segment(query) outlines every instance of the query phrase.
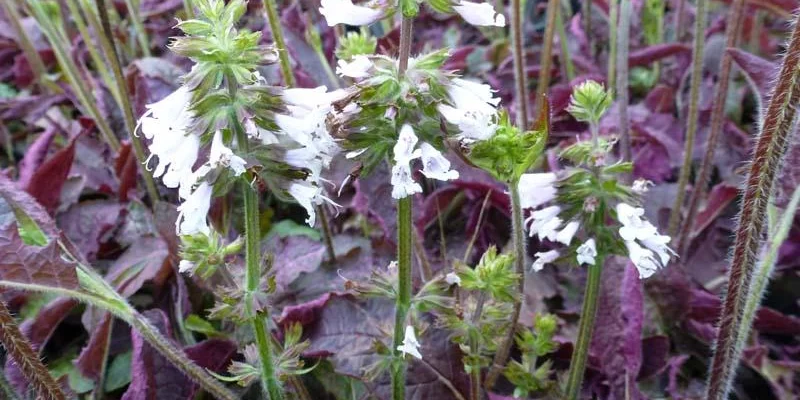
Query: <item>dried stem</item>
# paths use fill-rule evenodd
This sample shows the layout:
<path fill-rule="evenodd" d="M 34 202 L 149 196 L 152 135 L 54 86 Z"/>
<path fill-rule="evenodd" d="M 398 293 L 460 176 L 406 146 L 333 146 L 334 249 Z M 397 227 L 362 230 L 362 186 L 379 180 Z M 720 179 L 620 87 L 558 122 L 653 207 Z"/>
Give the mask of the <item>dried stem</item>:
<path fill-rule="evenodd" d="M 768 106 L 764 115 L 744 191 L 735 240 L 725 299 L 722 307 L 714 354 L 710 368 L 706 398 L 710 400 L 722 400 L 727 399 L 739 362 L 742 348 L 738 346 L 740 331 L 745 328 L 742 324 L 756 266 L 757 253 L 763 239 L 764 223 L 769 197 L 773 190 L 775 179 L 793 133 L 792 129 L 800 96 L 798 81 L 800 77 L 800 13 L 795 19 L 792 35 Z"/>
<path fill-rule="evenodd" d="M 541 53 L 541 67 L 537 84 L 536 99 L 534 110 L 534 115 L 538 115 L 538 108 L 541 107 L 540 99 L 545 99 L 550 83 L 553 41 L 556 25 L 556 19 L 559 12 L 559 0 L 548 0 L 546 14 L 546 24 L 543 41 L 543 45 Z M 527 130 L 527 125 L 522 126 Z"/>
<path fill-rule="evenodd" d="M 97 6 L 103 34 L 99 40 L 112 69 L 118 92 L 120 96 L 120 101 L 119 105 L 123 112 L 126 127 L 129 132 L 131 141 L 136 158 L 140 166 L 148 195 L 153 203 L 159 199 L 159 194 L 151 173 L 146 168 L 142 168 L 146 161 L 143 142 L 141 138 L 135 132 L 136 124 L 124 75 L 120 63 L 111 28 L 110 21 L 107 10 L 105 0 L 97 0 Z M 92 17 L 87 15 L 87 18 L 91 21 Z M 92 13 L 88 9 L 87 14 Z"/>
<path fill-rule="evenodd" d="M 523 218 L 519 188 L 519 181 L 514 181 L 509 186 L 511 201 L 512 237 L 515 270 L 518 275 L 517 295 L 515 299 L 513 308 L 507 333 L 498 347 L 494 357 L 492 365 L 485 379 L 484 384 L 487 390 L 491 390 L 494 386 L 507 361 L 513 343 L 516 332 L 516 327 L 521 310 L 524 295 L 525 277 L 526 249 L 526 239 L 524 231 Z"/>
<path fill-rule="evenodd" d="M 716 88 L 711 116 L 710 132 L 706 142 L 706 150 L 694 183 L 687 210 L 687 214 L 675 245 L 678 254 L 684 256 L 688 246 L 689 238 L 700 203 L 705 197 L 713 163 L 713 160 L 719 137 L 723 128 L 725 107 L 732 69 L 732 57 L 729 52 L 725 51 L 720 64 L 720 78 Z M 744 14 L 744 0 L 734 0 L 727 20 L 725 49 L 734 48 L 741 27 Z M 702 35 L 702 32 L 695 32 L 696 35 Z"/>
<path fill-rule="evenodd" d="M 629 84 L 628 79 L 628 62 L 629 44 L 630 22 L 632 10 L 631 0 L 621 0 L 620 5 L 619 25 L 617 35 L 617 73 L 616 88 L 617 102 L 619 109 L 619 128 L 621 155 L 623 160 L 628 162 L 632 160 L 631 147 L 631 139 L 629 126 L 628 107 L 628 88 Z"/>
<path fill-rule="evenodd" d="M 402 345 L 407 315 L 411 304 L 412 286 L 411 278 L 412 262 L 412 225 L 413 227 L 411 197 L 407 197 L 397 200 L 397 221 L 398 281 L 393 340 L 392 353 L 396 361 L 392 363 L 391 370 L 392 400 L 405 400 L 406 363 L 402 353 L 397 348 Z M 398 74 L 402 79 L 407 69 L 410 55 L 413 30 L 413 19 L 403 16 L 401 21 L 400 42 L 398 61 Z"/>
<path fill-rule="evenodd" d="M 59 385 L 52 377 L 47 368 L 40 359 L 38 352 L 34 350 L 32 345 L 22 333 L 4 302 L 0 301 L 0 341 L 8 354 L 18 366 L 23 375 L 31 384 L 41 398 L 55 400 L 65 400 L 66 398 Z"/>
<path fill-rule="evenodd" d="M 527 86 L 525 68 L 525 56 L 522 26 L 522 9 L 521 0 L 511 0 L 511 38 L 513 54 L 514 81 L 515 83 L 515 100 L 517 103 L 517 108 L 516 121 L 519 128 L 526 131 L 528 127 L 528 101 Z"/>
<path fill-rule="evenodd" d="M 704 34 L 707 16 L 706 7 L 707 0 L 697 0 L 696 6 L 695 33 L 692 60 L 689 106 L 687 121 L 687 127 L 684 150 L 684 157 L 677 188 L 677 193 L 670 217 L 668 232 L 673 238 L 677 232 L 680 222 L 681 212 L 691 171 L 695 137 L 698 125 L 700 85 L 702 81 L 702 68 L 705 40 Z"/>
<path fill-rule="evenodd" d="M 570 364 L 570 369 L 566 389 L 566 399 L 573 400 L 578 400 L 585 371 L 586 363 L 596 315 L 603 259 L 603 255 L 598 255 L 596 265 L 590 265 L 588 269 L 588 274 L 580 319 L 578 335 Z"/>

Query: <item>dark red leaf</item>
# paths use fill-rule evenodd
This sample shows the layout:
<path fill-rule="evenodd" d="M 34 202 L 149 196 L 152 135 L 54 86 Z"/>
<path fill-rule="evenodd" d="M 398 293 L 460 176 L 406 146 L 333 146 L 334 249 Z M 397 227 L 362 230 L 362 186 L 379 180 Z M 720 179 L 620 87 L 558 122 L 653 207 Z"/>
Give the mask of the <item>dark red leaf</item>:
<path fill-rule="evenodd" d="M 652 63 L 673 55 L 687 54 L 691 54 L 691 46 L 681 43 L 664 43 L 649 46 L 641 49 L 635 50 L 630 52 L 628 60 L 629 67 L 646 66 Z"/>
<path fill-rule="evenodd" d="M 75 138 L 66 147 L 58 151 L 38 168 L 36 169 L 27 185 L 24 189 L 50 212 L 54 212 L 60 201 L 61 190 L 72 166 L 75 154 Z"/>
<path fill-rule="evenodd" d="M 101 367 L 103 362 L 103 358 L 107 356 L 106 351 L 109 345 L 111 329 L 113 328 L 113 315 L 104 312 L 102 318 L 91 333 L 89 341 L 83 349 L 78 357 L 74 362 L 79 371 L 85 376 L 97 381 L 101 372 Z"/>
<path fill-rule="evenodd" d="M 25 155 L 19 164 L 19 175 L 17 181 L 17 185 L 22 188 L 26 188 L 29 184 L 36 170 L 38 170 L 46 158 L 51 144 L 56 134 L 56 129 L 49 127 L 40 134 L 27 149 Z"/>
<path fill-rule="evenodd" d="M 64 228 L 64 235 L 79 248 L 86 259 L 90 261 L 94 261 L 101 244 L 108 241 L 111 232 L 118 227 L 121 221 L 121 213 L 124 208 L 120 203 L 110 200 L 95 200 L 91 201 L 84 201 L 73 206 L 57 217 L 58 225 Z"/>
<path fill-rule="evenodd" d="M 770 92 L 774 84 L 778 71 L 779 65 L 759 57 L 740 49 L 732 48 L 727 50 L 733 60 L 743 71 L 755 87 L 761 100 L 761 104 L 765 105 Z"/>
<path fill-rule="evenodd" d="M 105 278 L 117 289 L 119 293 L 126 297 L 133 295 L 148 281 L 154 281 L 160 285 L 172 272 L 168 262 L 169 252 L 166 242 L 159 237 L 142 237 L 125 251 L 113 264 Z"/>
<path fill-rule="evenodd" d="M 735 200 L 739 193 L 739 189 L 726 182 L 722 182 L 714 186 L 709 193 L 707 197 L 707 201 L 705 206 L 698 214 L 691 232 L 691 237 L 695 237 L 707 227 L 723 212 L 725 208 Z"/>

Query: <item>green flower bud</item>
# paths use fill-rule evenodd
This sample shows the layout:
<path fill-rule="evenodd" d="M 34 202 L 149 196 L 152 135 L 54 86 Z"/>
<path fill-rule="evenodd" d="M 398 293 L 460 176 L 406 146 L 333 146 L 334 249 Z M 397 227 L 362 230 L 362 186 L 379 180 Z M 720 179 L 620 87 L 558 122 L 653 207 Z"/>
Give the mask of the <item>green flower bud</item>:
<path fill-rule="evenodd" d="M 500 116 L 500 123 L 494 135 L 487 140 L 477 142 L 470 148 L 469 159 L 477 166 L 487 171 L 499 180 L 509 183 L 516 181 L 539 160 L 545 145 L 547 134 L 546 130 L 538 130 L 522 132 L 511 124 L 506 113 Z"/>
<path fill-rule="evenodd" d="M 339 46 L 336 50 L 336 58 L 344 60 L 349 60 L 358 55 L 370 55 L 374 54 L 377 48 L 377 39 L 369 34 L 368 30 L 363 30 L 360 32 L 348 32 L 344 37 L 340 38 Z"/>
<path fill-rule="evenodd" d="M 594 81 L 589 80 L 582 83 L 575 87 L 571 98 L 571 102 L 567 110 L 571 114 L 578 120 L 584 122 L 597 123 L 610 106 L 613 100 L 610 91 L 606 91 L 602 85 Z"/>

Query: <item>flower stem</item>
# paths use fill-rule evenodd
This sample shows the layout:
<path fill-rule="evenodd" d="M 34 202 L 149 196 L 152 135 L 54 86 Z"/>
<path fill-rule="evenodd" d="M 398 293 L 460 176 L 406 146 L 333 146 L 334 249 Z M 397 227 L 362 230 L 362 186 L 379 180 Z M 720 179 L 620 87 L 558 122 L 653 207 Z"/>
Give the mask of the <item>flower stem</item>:
<path fill-rule="evenodd" d="M 130 320 L 131 325 L 139 332 L 149 345 L 153 346 L 158 352 L 194 381 L 198 383 L 215 398 L 225 400 L 234 400 L 238 398 L 222 384 L 190 359 L 186 355 L 182 350 L 178 348 L 167 338 L 141 314 L 133 311 L 134 314 Z"/>
<path fill-rule="evenodd" d="M 470 376 L 471 389 L 470 390 L 471 400 L 479 400 L 482 398 L 481 387 L 481 373 L 479 365 L 474 365 L 471 371 Z M 473 328 L 476 328 L 480 320 L 486 299 L 487 299 L 487 291 L 480 291 L 476 302 L 476 306 L 470 322 Z M 469 346 L 470 344 L 470 350 L 473 355 L 478 353 L 479 349 L 478 339 L 474 334 L 470 336 Z"/>
<path fill-rule="evenodd" d="M 65 396 L 57 382 L 51 376 L 47 368 L 41 361 L 38 353 L 20 330 L 16 322 L 4 302 L 0 301 L 0 341 L 8 354 L 15 362 L 24 376 L 30 383 L 41 398 L 51 400 L 66 400 Z"/>
<path fill-rule="evenodd" d="M 559 43 L 561 48 L 560 55 L 560 61 L 564 68 L 564 73 L 569 83 L 575 78 L 575 68 L 569 52 L 568 43 L 564 21 L 564 17 L 565 7 L 562 5 L 557 6 L 556 27 L 558 31 Z"/>
<path fill-rule="evenodd" d="M 593 60 L 595 53 L 595 42 L 593 36 L 591 32 L 592 26 L 592 0 L 586 0 L 581 2 L 581 12 L 582 16 L 583 28 L 585 34 L 588 40 L 588 48 L 590 56 Z"/>
<path fill-rule="evenodd" d="M 609 27 L 608 25 L 609 33 L 609 52 L 607 68 L 607 86 L 610 88 L 614 88 L 616 79 L 617 45 L 617 32 L 618 10 L 618 0 L 609 0 Z"/>
<path fill-rule="evenodd" d="M 774 186 L 774 182 L 789 144 L 792 138 L 796 108 L 800 102 L 800 13 L 795 18 L 792 35 L 768 106 L 764 114 L 743 194 L 742 207 L 740 211 L 726 293 L 722 308 L 712 362 L 709 371 L 709 381 L 705 398 L 711 400 L 727 400 L 741 356 L 742 349 L 739 345 L 740 332 L 744 329 L 743 322 L 748 300 L 751 294 L 751 283 L 757 270 L 757 252 L 761 244 L 767 205 Z"/>
<path fill-rule="evenodd" d="M 619 106 L 619 123 L 620 145 L 622 160 L 628 162 L 632 161 L 631 139 L 629 126 L 628 105 L 629 97 L 628 90 L 629 86 L 628 75 L 629 36 L 632 7 L 631 0 L 621 0 L 620 3 L 619 23 L 617 35 L 617 52 L 616 71 L 617 75 L 616 82 L 617 102 Z"/>
<path fill-rule="evenodd" d="M 137 39 L 142 50 L 142 54 L 146 57 L 150 57 L 151 53 L 147 33 L 143 25 L 139 11 L 139 5 L 138 1 L 130 0 L 125 0 L 126 6 L 136 32 Z"/>
<path fill-rule="evenodd" d="M 397 400 L 405 400 L 405 393 L 406 362 L 397 347 L 402 345 L 406 323 L 406 318 L 410 307 L 412 290 L 411 279 L 412 214 L 411 205 L 411 197 L 404 197 L 397 202 L 398 241 L 398 283 L 395 316 L 394 337 L 392 351 L 397 360 L 392 366 L 391 373 L 392 399 Z"/>
<path fill-rule="evenodd" d="M 105 0 L 97 0 L 97 6 L 99 17 L 102 27 L 103 35 L 98 34 L 100 43 L 111 66 L 120 98 L 120 104 L 119 105 L 123 112 L 126 127 L 130 134 L 131 141 L 135 155 L 141 169 L 146 189 L 151 200 L 154 204 L 160 197 L 151 173 L 145 168 L 141 168 L 145 163 L 146 159 L 142 139 L 135 132 L 136 124 L 130 100 L 125 78 L 121 67 L 113 37 L 106 5 Z M 87 9 L 87 19 L 92 20 L 91 11 Z"/>
<path fill-rule="evenodd" d="M 516 327 L 521 310 L 524 293 L 525 279 L 526 247 L 526 239 L 524 231 L 523 218 L 519 188 L 519 181 L 514 181 L 509 186 L 511 201 L 512 234 L 515 270 L 518 275 L 517 297 L 515 298 L 513 310 L 509 323 L 508 332 L 496 351 L 491 368 L 487 374 L 484 383 L 487 390 L 493 389 L 496 382 L 505 365 L 514 341 L 516 331 Z"/>
<path fill-rule="evenodd" d="M 291 65 L 287 48 L 286 47 L 276 3 L 275 0 L 264 0 L 265 11 L 267 15 L 267 19 L 273 36 L 273 41 L 279 55 L 280 66 L 284 81 L 287 87 L 294 87 L 296 82 Z"/>
<path fill-rule="evenodd" d="M 516 120 L 518 127 L 524 131 L 528 129 L 528 97 L 525 67 L 525 57 L 522 27 L 522 9 L 521 0 L 511 0 L 511 39 L 512 43 L 515 90 L 515 100 L 517 104 L 517 109 Z"/>
<path fill-rule="evenodd" d="M 550 81 L 553 43 L 553 39 L 556 27 L 556 22 L 559 6 L 559 0 L 548 0 L 546 12 L 546 24 L 543 41 L 543 45 L 540 58 L 541 60 L 541 67 L 537 84 L 536 99 L 534 110 L 534 115 L 538 115 L 538 108 L 542 106 L 540 102 L 544 100 L 548 90 Z"/>
<path fill-rule="evenodd" d="M 731 53 L 726 51 L 723 55 L 720 64 L 719 80 L 716 88 L 711 116 L 710 131 L 706 141 L 705 153 L 693 187 L 688 206 L 686 215 L 675 245 L 678 256 L 684 256 L 689 244 L 689 239 L 700 203 L 706 194 L 708 183 L 713 165 L 713 161 L 719 137 L 723 128 L 725 116 L 725 109 L 733 62 Z M 744 16 L 744 0 L 734 0 L 728 15 L 726 30 L 726 49 L 735 47 Z M 696 33 L 694 33 L 702 36 L 702 32 Z"/>
<path fill-rule="evenodd" d="M 701 34 L 695 34 L 692 61 L 689 106 L 687 121 L 687 127 L 684 150 L 684 157 L 677 188 L 677 193 L 669 220 L 668 231 L 671 236 L 675 236 L 679 227 L 681 212 L 691 171 L 695 137 L 698 125 L 700 85 L 702 81 L 702 66 L 705 36 L 701 33 L 705 31 L 707 14 L 706 9 L 707 0 L 696 0 L 696 15 L 694 32 L 698 32 Z"/>
<path fill-rule="evenodd" d="M 603 257 L 601 255 L 596 258 L 596 265 L 590 265 L 588 269 L 588 274 L 580 319 L 578 335 L 570 364 L 570 369 L 565 393 L 566 399 L 573 400 L 578 400 L 585 370 L 587 358 L 595 320 L 598 300 Z"/>

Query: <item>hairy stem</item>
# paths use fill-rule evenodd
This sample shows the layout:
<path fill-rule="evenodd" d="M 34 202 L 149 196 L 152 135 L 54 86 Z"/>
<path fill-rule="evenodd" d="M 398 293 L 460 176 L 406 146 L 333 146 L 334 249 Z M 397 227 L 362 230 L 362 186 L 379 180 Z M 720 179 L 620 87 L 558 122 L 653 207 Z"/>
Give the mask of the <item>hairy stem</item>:
<path fill-rule="evenodd" d="M 272 35 L 274 44 L 278 52 L 280 67 L 284 81 L 287 87 L 294 87 L 296 82 L 291 65 L 287 48 L 286 47 L 276 3 L 276 0 L 264 0 L 265 11 Z"/>
<path fill-rule="evenodd" d="M 565 398 L 571 400 L 578 400 L 584 376 L 597 308 L 597 302 L 599 294 L 603 257 L 601 254 L 597 259 L 596 265 L 590 265 L 588 269 L 588 274 L 580 319 L 578 335 L 573 352 L 570 367 L 565 394 Z"/>
<path fill-rule="evenodd" d="M 616 77 L 617 47 L 618 46 L 617 39 L 618 3 L 619 0 L 609 0 L 609 48 L 609 53 L 607 69 L 607 85 L 610 89 L 615 87 Z"/>
<path fill-rule="evenodd" d="M 97 6 L 103 34 L 99 40 L 112 69 L 118 92 L 120 96 L 120 103 L 119 105 L 123 112 L 126 127 L 129 132 L 135 156 L 139 164 L 143 176 L 146 189 L 151 200 L 154 203 L 160 198 L 152 174 L 146 168 L 142 168 L 146 161 L 143 143 L 141 137 L 135 134 L 136 123 L 124 75 L 120 63 L 111 28 L 110 21 L 107 10 L 105 0 L 97 0 Z M 87 15 L 87 18 L 91 21 L 92 17 Z M 87 11 L 88 15 L 92 11 Z"/>
<path fill-rule="evenodd" d="M 705 146 L 706 150 L 694 183 L 687 210 L 686 217 L 682 226 L 675 246 L 679 255 L 684 256 L 689 244 L 689 239 L 700 203 L 705 197 L 710 176 L 713 165 L 713 160 L 719 137 L 723 128 L 725 116 L 724 114 L 732 68 L 732 57 L 729 52 L 724 51 L 720 65 L 720 77 L 715 91 L 714 102 L 711 115 L 710 131 Z M 744 0 L 734 0 L 727 19 L 725 48 L 729 49 L 735 47 L 744 15 Z M 702 35 L 702 32 L 696 32 L 695 35 Z"/>
<path fill-rule="evenodd" d="M 392 366 L 391 373 L 392 399 L 397 400 L 405 400 L 405 393 L 406 362 L 398 348 L 403 342 L 407 315 L 410 307 L 412 287 L 411 282 L 411 229 L 412 222 L 411 197 L 406 197 L 398 201 L 398 239 L 398 283 L 395 316 L 394 337 L 392 351 L 397 360 Z"/>
<path fill-rule="evenodd" d="M 695 33 L 692 60 L 689 105 L 687 120 L 687 127 L 684 150 L 684 157 L 677 188 L 677 193 L 669 220 L 668 231 L 673 238 L 677 232 L 680 221 L 681 212 L 691 172 L 695 138 L 698 124 L 700 85 L 702 81 L 702 66 L 704 51 L 705 38 L 703 34 L 705 30 L 707 17 L 706 6 L 707 0 L 697 0 L 696 5 Z"/>
<path fill-rule="evenodd" d="M 406 197 L 398 200 L 397 205 L 397 242 L 398 282 L 395 315 L 393 345 L 391 350 L 395 360 L 391 367 L 391 387 L 393 400 L 405 400 L 406 363 L 402 353 L 397 348 L 402 345 L 407 315 L 411 304 L 412 288 L 411 276 L 412 262 L 412 229 L 413 225 L 411 197 Z M 407 70 L 411 49 L 411 44 L 413 36 L 413 19 L 403 16 L 401 24 L 398 63 L 398 74 L 402 78 Z"/>
<path fill-rule="evenodd" d="M 142 50 L 142 53 L 146 58 L 151 56 L 149 41 L 139 11 L 139 2 L 135 0 L 125 0 L 125 2 L 127 9 L 135 30 L 137 39 Z"/>
<path fill-rule="evenodd" d="M 763 239 L 764 223 L 769 197 L 773 190 L 774 182 L 792 135 L 796 109 L 800 100 L 800 88 L 797 83 L 800 76 L 800 13 L 794 20 L 792 35 L 768 106 L 764 115 L 745 187 L 743 191 L 742 207 L 740 211 L 726 293 L 722 308 L 712 362 L 710 368 L 706 399 L 713 400 L 723 400 L 727 399 L 740 360 L 742 348 L 738 346 L 740 333 L 744 328 L 743 321 L 752 282 L 756 269 L 757 253 Z"/>
<path fill-rule="evenodd" d="M 11 0 L 2 0 L 0 2 L 16 35 L 17 42 L 26 58 L 31 68 L 33 75 L 34 82 L 41 85 L 41 79 L 46 73 L 46 68 L 39 54 L 36 50 L 27 33 L 23 28 L 21 24 L 22 18 L 17 9 L 17 4 Z"/>
<path fill-rule="evenodd" d="M 30 383 L 41 398 L 53 400 L 65 400 L 66 398 L 59 385 L 52 377 L 47 368 L 40 359 L 38 353 L 20 330 L 9 310 L 4 302 L 0 301 L 0 341 L 8 354 L 18 366 L 21 372 Z"/>
<path fill-rule="evenodd" d="M 629 70 L 628 63 L 630 24 L 632 9 L 631 0 L 620 0 L 620 6 L 619 23 L 617 35 L 617 60 L 616 67 L 617 71 L 616 86 L 617 103 L 619 107 L 619 124 L 620 146 L 622 160 L 628 162 L 632 161 L 631 139 L 629 126 L 628 107 L 629 96 L 628 91 L 629 84 L 628 77 Z"/>
<path fill-rule="evenodd" d="M 178 348 L 142 315 L 134 311 L 134 313 L 130 321 L 131 325 L 139 332 L 149 345 L 153 346 L 158 352 L 194 381 L 200 384 L 206 391 L 217 399 L 228 400 L 234 400 L 239 398 L 235 394 L 230 391 L 221 383 L 202 368 L 189 359 L 183 351 Z"/>
<path fill-rule="evenodd" d="M 513 60 L 515 91 L 515 100 L 517 104 L 516 120 L 518 127 L 524 131 L 528 129 L 528 105 L 527 82 L 525 68 L 525 56 L 522 26 L 522 9 L 521 0 L 511 0 L 511 39 L 513 55 Z"/>
<path fill-rule="evenodd" d="M 474 365 L 470 374 L 470 382 L 471 386 L 470 393 L 471 400 L 479 400 L 482 398 L 481 385 L 481 371 L 479 365 Z M 485 302 L 487 298 L 487 291 L 480 291 L 476 302 L 476 306 L 471 319 L 470 323 L 473 328 L 477 327 L 481 317 Z M 475 334 L 471 334 L 469 341 L 470 350 L 473 355 L 479 353 L 479 346 L 478 339 Z"/>
<path fill-rule="evenodd" d="M 484 384 L 487 390 L 492 389 L 496 383 L 499 376 L 505 365 L 515 338 L 517 324 L 521 310 L 524 293 L 525 279 L 526 247 L 526 239 L 524 231 L 523 218 L 519 188 L 519 181 L 514 181 L 509 186 L 511 201 L 512 237 L 515 270 L 518 275 L 517 295 L 515 299 L 512 313 L 509 322 L 508 332 L 498 347 L 493 360 L 492 365 L 485 379 Z"/>
<path fill-rule="evenodd" d="M 538 108 L 542 106 L 539 102 L 545 101 L 550 82 L 553 43 L 553 39 L 555 31 L 559 5 L 559 0 L 548 0 L 546 12 L 546 24 L 543 41 L 543 45 L 541 53 L 541 67 L 537 84 L 536 99 L 534 110 L 534 115 L 538 115 Z M 527 124 L 523 127 L 527 130 Z"/>

